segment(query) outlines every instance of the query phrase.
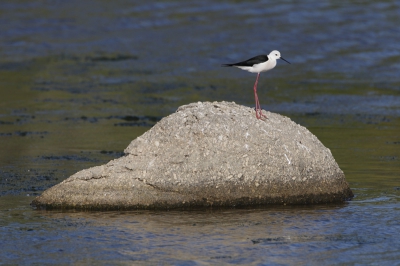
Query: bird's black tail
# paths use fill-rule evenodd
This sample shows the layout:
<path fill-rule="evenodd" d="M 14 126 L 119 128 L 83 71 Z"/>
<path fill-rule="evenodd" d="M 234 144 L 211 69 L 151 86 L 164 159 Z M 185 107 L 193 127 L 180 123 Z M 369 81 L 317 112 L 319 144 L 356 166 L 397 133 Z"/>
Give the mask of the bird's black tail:
<path fill-rule="evenodd" d="M 225 67 L 230 67 L 235 65 L 233 64 L 223 64 L 220 66 Z"/>

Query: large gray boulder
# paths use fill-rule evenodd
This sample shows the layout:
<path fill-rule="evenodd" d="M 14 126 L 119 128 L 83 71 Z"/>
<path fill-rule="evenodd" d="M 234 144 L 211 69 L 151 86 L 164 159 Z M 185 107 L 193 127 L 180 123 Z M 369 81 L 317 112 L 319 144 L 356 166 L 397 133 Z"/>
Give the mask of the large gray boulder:
<path fill-rule="evenodd" d="M 265 121 L 256 119 L 254 109 L 227 102 L 200 102 L 182 106 L 174 113 L 164 118 L 148 131 L 131 142 L 125 150 L 125 156 L 111 161 L 107 164 L 83 170 L 47 190 L 33 201 L 35 206 L 53 208 L 105 209 L 190 208 L 212 206 L 239 206 L 273 204 L 304 204 L 342 202 L 353 196 L 343 173 L 335 161 L 330 151 L 311 133 L 305 128 L 278 114 L 262 111 L 269 117 Z"/>

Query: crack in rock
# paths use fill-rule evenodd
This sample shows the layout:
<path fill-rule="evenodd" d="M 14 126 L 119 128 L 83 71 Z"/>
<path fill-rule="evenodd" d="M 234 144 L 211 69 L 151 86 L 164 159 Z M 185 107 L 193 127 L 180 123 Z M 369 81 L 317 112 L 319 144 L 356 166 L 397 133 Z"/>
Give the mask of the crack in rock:
<path fill-rule="evenodd" d="M 161 188 L 153 184 L 147 182 L 146 179 L 137 177 L 134 178 L 134 179 L 141 182 L 142 183 L 153 188 L 163 192 L 178 192 L 176 191 L 169 191 Z M 134 170 L 130 168 L 125 166 L 125 168 L 131 171 L 132 171 Z"/>

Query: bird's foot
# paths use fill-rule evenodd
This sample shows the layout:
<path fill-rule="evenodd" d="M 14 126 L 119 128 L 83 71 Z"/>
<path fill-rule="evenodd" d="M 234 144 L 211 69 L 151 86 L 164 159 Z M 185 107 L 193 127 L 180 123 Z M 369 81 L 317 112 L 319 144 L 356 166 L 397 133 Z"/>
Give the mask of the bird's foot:
<path fill-rule="evenodd" d="M 267 116 L 261 113 L 261 116 L 257 119 L 259 119 L 264 121 L 268 119 Z"/>
<path fill-rule="evenodd" d="M 256 114 L 256 118 L 259 119 L 263 120 L 264 122 L 267 118 L 268 119 L 266 115 L 262 113 L 263 109 L 255 109 Z"/>

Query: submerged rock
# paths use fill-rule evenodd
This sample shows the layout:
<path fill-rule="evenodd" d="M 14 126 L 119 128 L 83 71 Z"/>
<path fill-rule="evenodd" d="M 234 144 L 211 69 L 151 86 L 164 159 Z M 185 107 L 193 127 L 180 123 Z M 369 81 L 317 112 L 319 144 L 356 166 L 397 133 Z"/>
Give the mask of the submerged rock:
<path fill-rule="evenodd" d="M 125 150 L 125 156 L 111 161 L 107 164 L 80 171 L 62 182 L 47 190 L 33 201 L 35 206 L 53 208 L 105 209 L 190 208 L 212 206 L 241 206 L 271 204 L 302 204 L 342 202 L 353 196 L 343 173 L 335 161 L 330 151 L 308 130 L 281 115 L 264 111 L 268 118 L 264 121 L 256 119 L 253 109 L 228 102 L 200 102 L 182 106 L 174 113 L 164 118 L 148 131 L 131 142 Z"/>

